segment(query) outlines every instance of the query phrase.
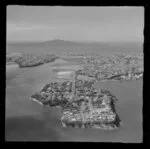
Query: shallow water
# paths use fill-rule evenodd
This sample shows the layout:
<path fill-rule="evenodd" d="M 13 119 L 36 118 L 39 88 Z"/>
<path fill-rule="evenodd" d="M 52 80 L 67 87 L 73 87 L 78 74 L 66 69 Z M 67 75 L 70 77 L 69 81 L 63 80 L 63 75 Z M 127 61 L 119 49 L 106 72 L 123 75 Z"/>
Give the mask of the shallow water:
<path fill-rule="evenodd" d="M 15 74 L 10 72 L 12 71 L 7 72 L 6 84 L 6 131 L 5 129 L 6 140 L 29 141 L 89 141 L 104 142 L 111 141 L 116 142 L 120 141 L 127 142 L 141 142 L 142 138 L 142 80 L 136 81 L 116 82 L 101 82 L 95 86 L 103 88 L 107 88 L 119 99 L 116 105 L 116 110 L 124 124 L 117 130 L 111 131 L 107 131 L 95 129 L 81 129 L 63 128 L 59 119 L 61 115 L 61 108 L 47 108 L 43 107 L 35 102 L 31 101 L 29 97 L 35 92 L 40 90 L 42 86 L 49 82 L 53 80 L 53 73 L 51 68 L 51 64 L 46 64 L 38 67 L 26 68 L 18 68 L 15 70 Z"/>

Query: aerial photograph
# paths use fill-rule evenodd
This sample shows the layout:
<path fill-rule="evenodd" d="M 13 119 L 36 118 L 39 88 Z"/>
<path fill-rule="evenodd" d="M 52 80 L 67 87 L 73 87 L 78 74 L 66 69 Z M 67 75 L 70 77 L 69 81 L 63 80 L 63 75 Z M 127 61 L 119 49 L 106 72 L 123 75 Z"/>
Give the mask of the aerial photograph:
<path fill-rule="evenodd" d="M 7 5 L 6 22 L 6 77 L 5 122 L 5 140 L 8 141 L 67 142 L 102 142 L 139 143 L 143 142 L 143 115 L 142 111 L 143 105 L 143 82 L 144 62 L 143 43 L 144 39 L 143 35 L 144 25 L 144 7 L 124 6 L 101 6 L 97 7 L 91 6 L 43 6 Z"/>

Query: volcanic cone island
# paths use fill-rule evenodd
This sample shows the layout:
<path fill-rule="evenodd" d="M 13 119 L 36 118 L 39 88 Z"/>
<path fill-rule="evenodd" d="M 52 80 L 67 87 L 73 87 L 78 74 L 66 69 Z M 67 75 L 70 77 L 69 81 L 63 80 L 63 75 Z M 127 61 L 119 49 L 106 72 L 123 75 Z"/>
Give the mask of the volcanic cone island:
<path fill-rule="evenodd" d="M 111 129 L 115 129 L 119 127 L 121 123 L 121 121 L 115 109 L 115 105 L 114 103 L 118 100 L 110 91 L 103 89 L 96 89 L 94 86 L 94 81 L 84 80 L 75 79 L 75 81 L 63 81 L 51 82 L 50 84 L 46 84 L 42 89 L 41 91 L 32 95 L 31 98 L 44 106 L 50 106 L 48 107 L 56 106 L 60 106 L 62 109 L 62 113 L 61 120 L 63 127 L 84 128 L 95 128 L 106 129 L 110 130 Z"/>

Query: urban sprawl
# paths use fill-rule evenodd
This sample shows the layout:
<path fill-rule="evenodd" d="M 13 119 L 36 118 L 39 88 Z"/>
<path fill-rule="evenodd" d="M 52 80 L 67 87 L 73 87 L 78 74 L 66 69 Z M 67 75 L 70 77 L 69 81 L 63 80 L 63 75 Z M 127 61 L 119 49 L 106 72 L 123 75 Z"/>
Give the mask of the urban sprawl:
<path fill-rule="evenodd" d="M 133 54 L 129 55 L 123 54 L 115 54 L 112 56 L 103 56 L 105 55 L 88 56 L 82 55 L 83 61 L 83 68 L 75 71 L 74 74 L 75 74 L 73 79 L 60 81 L 51 82 L 43 87 L 42 90 L 36 93 L 31 96 L 32 100 L 36 101 L 44 106 L 48 106 L 50 107 L 55 106 L 60 106 L 62 109 L 62 115 L 61 120 L 63 127 L 84 128 L 94 128 L 109 129 L 114 129 L 120 127 L 121 121 L 115 109 L 115 103 L 118 99 L 109 91 L 105 89 L 96 89 L 94 86 L 95 82 L 99 81 L 118 80 L 132 80 L 141 79 L 143 76 L 143 54 Z M 7 54 L 6 60 L 6 64 L 17 63 L 21 67 L 32 67 L 55 61 L 55 59 L 61 58 L 54 55 L 44 55 L 36 56 L 32 54 L 28 54 L 14 55 Z"/>

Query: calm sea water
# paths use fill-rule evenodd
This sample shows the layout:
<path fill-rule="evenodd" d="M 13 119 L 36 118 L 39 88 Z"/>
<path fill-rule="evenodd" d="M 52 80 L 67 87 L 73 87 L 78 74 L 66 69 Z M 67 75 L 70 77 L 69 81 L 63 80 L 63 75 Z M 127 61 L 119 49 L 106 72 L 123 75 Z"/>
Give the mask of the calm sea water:
<path fill-rule="evenodd" d="M 51 64 L 46 64 L 38 67 L 26 68 L 19 69 L 15 67 L 15 71 L 12 67 L 13 71 L 7 68 L 6 77 L 6 124 L 5 122 L 6 127 L 5 132 L 6 140 L 25 141 L 88 141 L 105 142 L 109 141 L 134 142 L 141 142 L 142 140 L 142 80 L 137 81 L 115 82 L 103 82 L 95 84 L 97 87 L 106 88 L 110 90 L 119 100 L 116 104 L 116 110 L 124 124 L 117 130 L 111 131 L 107 131 L 95 129 L 79 129 L 63 128 L 59 119 L 61 115 L 61 108 L 46 108 L 30 100 L 30 96 L 37 91 L 39 91 L 43 85 L 53 80 L 53 74 L 51 68 Z"/>
<path fill-rule="evenodd" d="M 61 113 L 61 108 L 46 108 L 30 100 L 30 96 L 35 92 L 40 90 L 42 86 L 51 81 L 54 81 L 54 75 L 52 71 L 52 64 L 46 64 L 38 67 L 26 68 L 21 69 L 15 66 L 10 66 L 6 68 L 6 106 L 5 139 L 13 141 L 78 141 L 105 142 L 110 141 L 117 142 L 115 141 L 128 142 L 141 142 L 142 140 L 142 80 L 137 81 L 115 82 L 103 82 L 96 84 L 97 87 L 109 89 L 119 100 L 116 104 L 116 110 L 124 124 L 117 130 L 113 131 L 107 131 L 95 129 L 69 129 L 63 128 L 60 121 Z M 26 45 L 25 46 L 19 45 L 7 45 L 7 52 L 16 52 L 27 53 L 25 52 L 39 53 L 43 52 L 47 53 L 51 53 L 60 54 L 64 52 L 73 52 L 77 53 L 88 52 L 92 52 L 98 53 L 102 52 L 105 54 L 112 54 L 112 52 L 124 52 L 128 53 L 137 52 L 142 52 L 142 45 L 136 44 L 121 44 L 113 45 L 107 44 L 97 45 L 93 44 L 89 45 L 62 46 L 49 46 L 51 45 L 40 46 L 38 43 L 38 46 L 34 45 L 30 46 Z M 81 64 L 82 62 L 77 59 L 72 62 L 77 62 Z"/>
<path fill-rule="evenodd" d="M 84 44 L 76 43 L 71 45 L 66 43 L 66 41 L 64 41 L 64 44 L 59 44 L 59 43 L 54 45 L 48 44 L 26 44 L 6 44 L 7 52 L 14 53 L 12 52 L 21 53 L 31 53 L 29 52 L 39 53 L 43 52 L 48 53 L 53 53 L 58 55 L 63 53 L 67 53 L 68 54 L 69 52 L 78 53 L 102 53 L 110 55 L 113 53 L 118 53 L 120 52 L 127 53 L 127 54 L 135 52 L 136 53 L 142 52 L 143 48 L 143 44 L 141 43 L 134 43 L 130 42 L 126 43 L 106 43 L 108 42 L 104 43 L 103 42 L 98 44 L 90 43 L 92 44 Z"/>

